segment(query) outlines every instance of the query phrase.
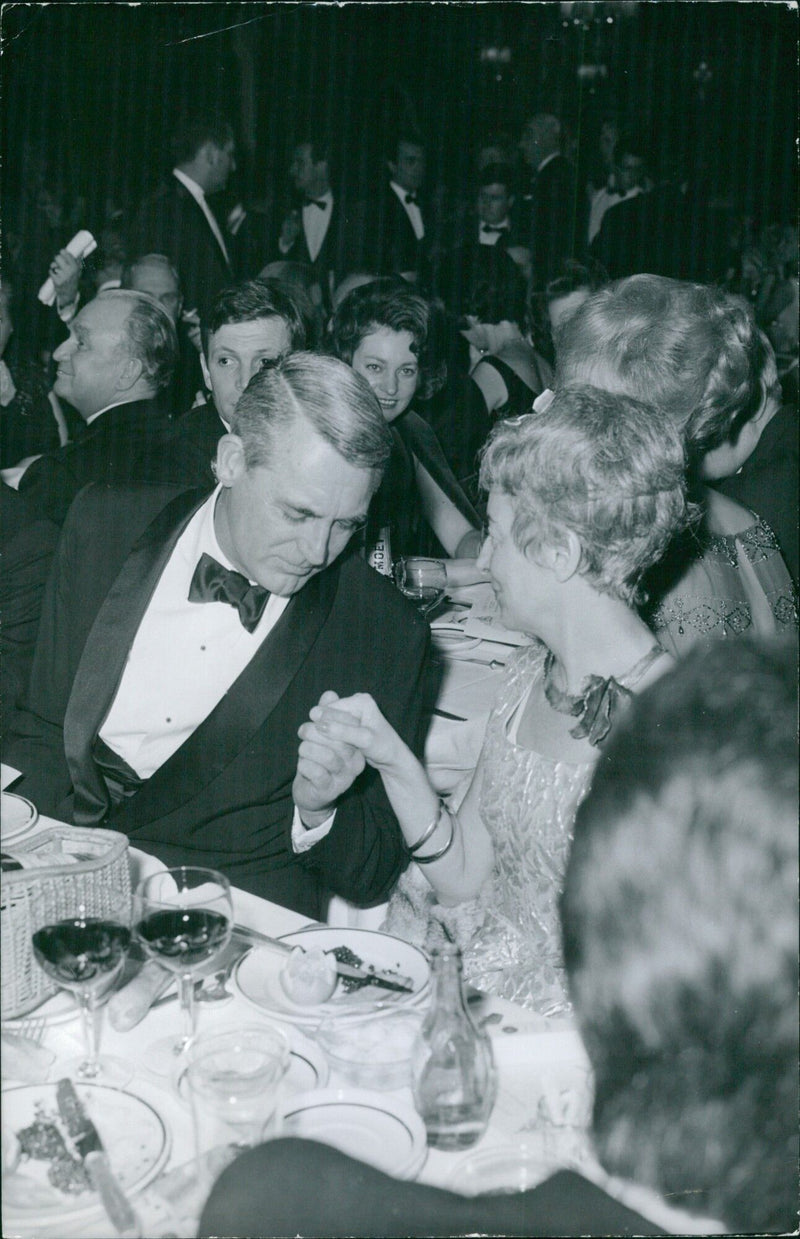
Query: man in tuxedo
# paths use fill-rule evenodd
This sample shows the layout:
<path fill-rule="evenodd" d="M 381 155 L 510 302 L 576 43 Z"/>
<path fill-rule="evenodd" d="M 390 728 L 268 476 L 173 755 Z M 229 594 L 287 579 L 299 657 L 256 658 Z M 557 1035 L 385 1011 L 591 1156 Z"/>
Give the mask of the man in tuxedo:
<path fill-rule="evenodd" d="M 414 134 L 400 134 L 387 160 L 389 179 L 379 190 L 375 197 L 361 204 L 355 213 L 348 249 L 352 257 L 350 268 L 368 270 L 378 274 L 399 274 L 416 281 L 425 253 L 428 222 L 421 197 L 426 165 L 425 150 L 421 140 Z"/>
<path fill-rule="evenodd" d="M 173 322 L 160 303 L 147 294 L 115 288 L 99 294 L 85 306 L 69 324 L 69 337 L 52 354 L 58 368 L 53 391 L 76 409 L 86 425 L 75 441 L 36 458 L 23 471 L 18 486 L 34 512 L 62 525 L 68 509 L 79 490 L 89 482 L 124 482 L 158 477 L 159 463 L 157 445 L 169 426 L 167 407 L 162 395 L 170 385 L 177 360 L 177 341 Z"/>
<path fill-rule="evenodd" d="M 173 139 L 174 165 L 170 175 L 141 205 L 134 221 L 128 247 L 130 254 L 154 252 L 166 254 L 179 272 L 188 313 L 201 313 L 218 290 L 230 282 L 233 275 L 228 240 L 207 199 L 224 190 L 236 166 L 234 137 L 229 122 L 212 113 L 189 116 L 178 128 Z"/>
<path fill-rule="evenodd" d="M 315 918 L 324 915 L 328 891 L 365 906 L 386 899 L 407 860 L 402 837 L 378 777 L 325 756 L 297 773 L 298 729 L 324 692 L 369 691 L 417 754 L 421 746 L 422 683 L 429 644 L 428 628 L 392 585 L 346 548 L 362 524 L 391 450 L 391 435 L 367 382 L 337 359 L 297 352 L 254 377 L 236 408 L 230 432 L 220 439 L 216 458 L 217 488 L 210 496 L 166 487 L 90 488 L 77 499 L 67 521 L 47 590 L 25 713 L 7 757 L 26 773 L 20 788 L 44 811 L 83 826 L 112 826 L 167 863 L 208 864 L 225 872 L 234 884 Z"/>
<path fill-rule="evenodd" d="M 520 150 L 531 174 L 530 190 L 522 199 L 521 226 L 528 233 L 531 252 L 533 288 L 542 289 L 558 273 L 564 261 L 575 257 L 584 236 L 583 210 L 578 194 L 574 167 L 561 151 L 562 127 L 558 118 L 552 114 L 538 113 L 525 124 L 520 141 Z"/>
<path fill-rule="evenodd" d="M 341 265 L 340 243 L 341 223 L 340 208 L 331 186 L 330 171 L 330 152 L 328 144 L 315 137 L 300 142 L 294 149 L 288 175 L 301 205 L 289 212 L 283 221 L 278 242 L 278 253 L 281 258 L 309 266 L 314 270 L 326 301 L 330 299 Z"/>
<path fill-rule="evenodd" d="M 306 347 L 305 332 L 299 309 L 278 282 L 268 279 L 239 281 L 218 294 L 201 326 L 201 368 L 209 399 L 186 412 L 169 434 L 164 446 L 164 462 L 158 478 L 209 488 L 215 483 L 212 467 L 220 437 L 230 430 L 236 406 L 249 381 L 268 361 Z"/>

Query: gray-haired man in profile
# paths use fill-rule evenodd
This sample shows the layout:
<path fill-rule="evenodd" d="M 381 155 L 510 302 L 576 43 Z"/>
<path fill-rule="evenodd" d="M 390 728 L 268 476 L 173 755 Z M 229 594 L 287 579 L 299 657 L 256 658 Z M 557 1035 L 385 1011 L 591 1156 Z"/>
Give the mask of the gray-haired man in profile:
<path fill-rule="evenodd" d="M 33 510 L 61 525 L 77 492 L 90 482 L 112 483 L 149 480 L 156 466 L 159 440 L 168 427 L 168 416 L 162 395 L 170 384 L 177 361 L 177 340 L 173 321 L 162 305 L 151 295 L 131 290 L 114 289 L 98 294 L 69 323 L 69 337 L 52 354 L 58 368 L 54 388 L 56 395 L 70 402 L 87 425 L 77 440 L 31 461 L 19 481 L 20 492 L 26 495 Z"/>

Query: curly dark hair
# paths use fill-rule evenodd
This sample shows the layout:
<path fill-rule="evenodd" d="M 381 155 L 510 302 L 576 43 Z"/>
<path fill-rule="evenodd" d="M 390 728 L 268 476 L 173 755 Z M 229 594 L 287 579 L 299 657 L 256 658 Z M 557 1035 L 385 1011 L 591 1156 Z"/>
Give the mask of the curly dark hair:
<path fill-rule="evenodd" d="M 412 337 L 411 351 L 417 359 L 419 370 L 418 399 L 426 400 L 442 387 L 446 379 L 446 363 L 441 354 L 441 316 L 437 306 L 418 294 L 400 277 L 391 276 L 378 279 L 354 289 L 340 304 L 331 321 L 329 333 L 329 348 L 336 356 L 350 364 L 358 347 L 367 336 L 383 328 L 399 332 L 408 331 Z"/>

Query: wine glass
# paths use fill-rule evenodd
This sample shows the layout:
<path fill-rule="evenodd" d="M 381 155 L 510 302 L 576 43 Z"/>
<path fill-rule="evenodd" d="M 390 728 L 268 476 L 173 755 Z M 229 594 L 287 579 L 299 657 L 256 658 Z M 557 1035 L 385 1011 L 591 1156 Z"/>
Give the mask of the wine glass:
<path fill-rule="evenodd" d="M 443 600 L 447 583 L 447 568 L 442 560 L 419 557 L 406 557 L 398 560 L 395 565 L 395 582 L 400 590 L 417 608 L 424 618 Z"/>
<path fill-rule="evenodd" d="M 214 869 L 181 866 L 151 875 L 137 886 L 134 896 L 134 932 L 145 953 L 179 978 L 183 1031 L 178 1041 L 158 1043 L 148 1051 L 148 1066 L 157 1073 L 168 1074 L 194 1039 L 196 1015 L 194 996 L 194 982 L 208 963 L 223 952 L 230 940 L 233 927 L 233 910 L 229 880 Z"/>
<path fill-rule="evenodd" d="M 131 942 L 131 899 L 129 890 L 71 891 L 66 883 L 57 892 L 44 888 L 33 893 L 30 907 L 33 927 L 32 944 L 36 961 L 46 974 L 75 996 L 80 1009 L 85 1050 L 84 1058 L 63 1064 L 63 1074 L 82 1080 L 119 1087 L 131 1077 L 132 1070 L 123 1060 L 99 1054 L 105 1000 L 122 972 Z"/>

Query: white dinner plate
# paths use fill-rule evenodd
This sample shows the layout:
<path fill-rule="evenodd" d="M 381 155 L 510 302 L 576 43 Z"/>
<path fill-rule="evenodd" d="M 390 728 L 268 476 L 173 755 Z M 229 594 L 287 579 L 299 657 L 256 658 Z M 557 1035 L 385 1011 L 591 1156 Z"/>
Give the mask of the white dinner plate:
<path fill-rule="evenodd" d="M 447 1189 L 466 1196 L 482 1194 L 508 1194 L 525 1191 L 544 1181 L 555 1169 L 552 1159 L 548 1156 L 542 1140 L 532 1134 L 530 1140 L 516 1144 L 506 1144 L 474 1150 L 461 1158 L 454 1164 L 444 1185 Z"/>
<path fill-rule="evenodd" d="M 400 1179 L 414 1179 L 424 1163 L 427 1152 L 426 1134 L 423 1122 L 412 1106 L 381 1093 L 352 1088 L 332 1088 L 294 1097 L 284 1106 L 282 1114 L 282 1134 L 318 1141 L 332 1146 L 344 1153 Z"/>
<path fill-rule="evenodd" d="M 481 639 L 477 637 L 468 638 L 463 632 L 444 630 L 432 630 L 432 642 L 435 649 L 444 656 L 454 658 L 465 656 L 470 652 L 475 650 L 481 643 Z"/>
<path fill-rule="evenodd" d="M 124 1192 L 130 1196 L 151 1182 L 165 1165 L 169 1152 L 169 1135 L 165 1122 L 149 1102 L 134 1093 L 102 1085 L 76 1083 L 76 1091 L 98 1131 L 114 1174 Z M 48 1179 L 49 1162 L 36 1159 L 21 1159 L 14 1171 L 3 1175 L 3 1209 L 6 1235 L 16 1226 L 26 1233 L 62 1217 L 71 1224 L 80 1216 L 103 1212 L 98 1196 L 91 1189 L 72 1196 L 51 1185 Z M 31 1124 L 41 1111 L 66 1136 L 66 1131 L 58 1112 L 55 1083 L 7 1088 L 2 1091 L 3 1143 Z"/>
<path fill-rule="evenodd" d="M 3 792 L 0 797 L 0 841 L 5 845 L 25 835 L 33 828 L 38 818 L 38 811 L 31 801 L 20 795 L 9 792 Z"/>
<path fill-rule="evenodd" d="M 372 985 L 348 993 L 340 980 L 332 997 L 327 1002 L 301 1006 L 289 1000 L 279 980 L 287 958 L 268 948 L 251 950 L 237 965 L 234 978 L 238 989 L 248 1002 L 283 1021 L 302 1026 L 311 1026 L 342 1013 L 368 1009 L 378 1003 L 385 1005 L 388 1001 L 399 1007 L 418 1004 L 427 996 L 430 985 L 430 968 L 425 954 L 413 945 L 382 932 L 350 928 L 318 927 L 284 935 L 281 940 L 293 945 L 329 950 L 342 946 L 347 947 L 367 965 L 382 971 L 394 971 L 410 980 L 414 989 L 409 995 Z"/>
<path fill-rule="evenodd" d="M 327 1059 L 320 1046 L 297 1028 L 284 1029 L 290 1044 L 290 1059 L 288 1069 L 283 1081 L 284 1093 L 292 1095 L 323 1089 L 327 1085 L 330 1071 Z M 177 1087 L 182 1100 L 187 1101 L 186 1088 L 186 1071 L 182 1071 Z"/>

